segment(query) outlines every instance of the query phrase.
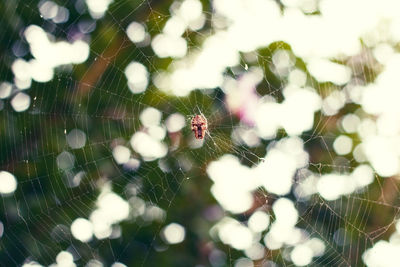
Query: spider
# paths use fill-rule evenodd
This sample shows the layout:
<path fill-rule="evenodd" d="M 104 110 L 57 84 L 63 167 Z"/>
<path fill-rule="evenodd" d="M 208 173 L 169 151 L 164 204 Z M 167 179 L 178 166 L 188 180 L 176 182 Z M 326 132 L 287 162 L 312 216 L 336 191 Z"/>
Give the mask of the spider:
<path fill-rule="evenodd" d="M 208 125 L 207 120 L 203 115 L 196 115 L 192 118 L 191 123 L 191 130 L 194 132 L 196 140 L 197 139 L 203 139 L 208 129 Z"/>

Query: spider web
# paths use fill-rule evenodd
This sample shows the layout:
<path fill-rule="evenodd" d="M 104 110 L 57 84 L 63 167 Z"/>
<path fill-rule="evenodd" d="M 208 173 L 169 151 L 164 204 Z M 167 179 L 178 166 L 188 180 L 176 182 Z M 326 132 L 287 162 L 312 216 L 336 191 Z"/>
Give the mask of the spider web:
<path fill-rule="evenodd" d="M 91 45 L 88 57 L 83 63 L 56 67 L 54 76 L 48 83 L 32 82 L 28 90 L 13 88 L 10 95 L 0 99 L 1 139 L 0 169 L 15 175 L 18 186 L 13 194 L 3 194 L 0 262 L 6 266 L 39 263 L 45 265 L 67 263 L 71 254 L 76 265 L 106 266 L 120 262 L 128 266 L 186 266 L 190 265 L 235 266 L 356 266 L 368 262 L 366 251 L 386 240 L 397 240 L 396 224 L 398 216 L 398 182 L 395 174 L 389 176 L 371 169 L 365 155 L 355 150 L 339 156 L 340 148 L 334 148 L 338 136 L 349 136 L 354 144 L 361 144 L 365 139 L 361 131 L 348 132 L 344 117 L 353 113 L 362 118 L 360 126 L 374 120 L 363 106 L 352 99 L 353 88 L 373 83 L 380 70 L 372 52 L 373 45 L 366 44 L 358 55 L 334 59 L 336 63 L 348 66 L 356 77 L 349 82 L 326 81 L 310 70 L 312 64 L 294 53 L 289 40 L 273 42 L 267 46 L 241 53 L 238 64 L 227 65 L 224 74 L 225 83 L 217 88 L 188 91 L 186 96 L 174 96 L 170 88 L 159 88 L 157 78 L 179 69 L 179 59 L 156 56 L 149 43 L 133 44 L 127 36 L 127 27 L 133 21 L 144 23 L 148 34 L 153 37 L 163 31 L 165 23 L 173 17 L 174 3 L 123 0 L 111 3 L 103 17 L 93 21 L 83 1 L 58 1 L 58 5 L 69 9 L 70 19 L 65 23 L 57 23 L 42 16 L 39 7 L 44 3 L 30 0 L 2 6 L 2 24 L 8 25 L 2 32 L 2 49 L 6 51 L 1 69 L 2 79 L 11 83 L 15 77 L 11 67 L 15 57 L 32 58 L 22 32 L 31 24 L 36 24 L 59 40 L 75 40 L 80 37 Z M 300 87 L 307 87 L 322 99 L 321 106 L 315 113 L 311 129 L 296 133 L 288 127 L 278 127 L 272 135 L 257 132 L 257 121 L 251 121 L 252 110 L 241 109 L 245 98 L 251 104 L 262 103 L 282 105 L 290 95 L 287 85 L 294 69 L 307 80 Z M 307 155 L 307 163 L 295 169 L 288 193 L 275 193 L 272 185 L 255 182 L 250 178 L 268 170 L 272 150 L 291 154 L 284 147 L 287 142 L 297 142 Z M 243 210 L 228 204 L 212 189 L 220 180 L 214 176 L 211 166 L 219 166 L 224 158 L 246 170 L 248 183 L 256 183 L 251 189 L 252 204 Z M 208 37 L 229 24 L 211 3 L 202 2 L 205 25 L 201 29 L 185 31 L 183 36 L 188 44 L 188 55 L 200 51 Z M 125 67 L 132 61 L 140 62 L 147 68 L 153 81 L 143 93 L 132 93 L 127 84 Z M 369 169 L 374 181 L 331 195 L 316 186 L 325 177 L 332 187 L 348 187 L 347 182 L 362 166 L 368 170 L 357 177 L 369 179 Z M 209 133 L 203 141 L 196 141 L 190 130 L 190 117 L 202 113 L 209 122 Z M 292 226 L 282 229 L 295 236 L 280 242 L 266 236 L 292 216 L 280 218 L 279 211 L 293 213 L 298 217 Z M 155 149 L 160 142 L 168 146 L 168 154 L 159 157 L 150 147 L 143 149 L 135 147 L 132 136 L 137 133 L 152 137 Z M 166 226 L 176 222 L 185 228 L 184 242 L 176 245 L 166 236 Z M 267 213 L 271 221 L 269 227 L 259 231 L 249 230 L 251 216 L 257 212 Z M 239 232 L 251 233 L 251 246 L 243 247 L 247 238 L 232 241 L 222 233 L 229 225 L 233 236 Z M 29 108 L 19 113 L 12 102 L 21 92 L 30 98 Z M 178 113 L 186 120 L 183 127 L 173 132 L 167 122 Z M 95 29 L 74 37 L 73 32 L 79 22 Z M 85 233 L 73 234 L 72 225 L 78 219 L 84 222 L 77 228 L 93 233 L 85 240 Z M 236 95 L 249 78 L 255 91 Z M 282 12 L 290 7 L 289 0 L 278 4 Z M 319 10 L 306 10 L 307 16 L 319 15 Z M 226 168 L 224 177 L 237 177 Z M 129 158 L 117 158 L 126 152 Z M 301 254 L 311 257 L 308 262 Z M 199 80 L 213 79 L 206 76 Z M 146 118 L 145 111 L 152 113 Z"/>

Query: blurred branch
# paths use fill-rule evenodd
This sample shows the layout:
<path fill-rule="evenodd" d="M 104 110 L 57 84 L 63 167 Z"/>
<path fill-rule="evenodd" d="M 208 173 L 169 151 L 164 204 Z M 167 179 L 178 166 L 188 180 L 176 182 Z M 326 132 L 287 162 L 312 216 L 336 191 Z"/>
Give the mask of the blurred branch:
<path fill-rule="evenodd" d="M 91 65 L 83 76 L 80 82 L 78 90 L 78 96 L 83 96 L 88 94 L 91 89 L 97 84 L 99 80 L 107 69 L 109 65 L 113 63 L 116 59 L 118 55 L 120 55 L 119 51 L 123 48 L 124 42 L 124 38 L 116 34 L 109 45 L 105 49 L 103 53 L 95 58 Z"/>

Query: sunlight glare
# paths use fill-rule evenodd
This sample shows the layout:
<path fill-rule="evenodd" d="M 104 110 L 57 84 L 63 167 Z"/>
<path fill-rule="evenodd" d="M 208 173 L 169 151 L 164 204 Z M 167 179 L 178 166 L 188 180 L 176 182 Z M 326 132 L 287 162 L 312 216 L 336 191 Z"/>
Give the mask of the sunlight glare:
<path fill-rule="evenodd" d="M 251 216 L 248 221 L 248 226 L 252 231 L 257 232 L 261 232 L 268 228 L 268 227 L 270 223 L 270 218 L 268 214 L 262 211 L 255 211 Z"/>
<path fill-rule="evenodd" d="M 72 222 L 71 227 L 71 232 L 74 238 L 81 241 L 82 242 L 88 242 L 92 240 L 93 234 L 93 226 L 91 222 L 90 221 L 83 218 L 77 218 Z"/>
<path fill-rule="evenodd" d="M 181 130 L 185 125 L 185 118 L 182 114 L 178 113 L 174 113 L 169 116 L 168 117 L 166 120 L 166 126 L 169 132 L 177 132 Z"/>
<path fill-rule="evenodd" d="M 94 19 L 99 19 L 103 17 L 109 6 L 113 1 L 114 0 L 85 0 L 88 7 L 89 11 L 91 15 Z"/>
<path fill-rule="evenodd" d="M 22 112 L 28 109 L 30 105 L 31 101 L 31 100 L 30 96 L 24 93 L 20 92 L 21 93 L 16 94 L 11 101 L 11 104 L 15 111 L 18 112 Z"/>
<path fill-rule="evenodd" d="M 77 149 L 82 148 L 85 146 L 86 142 L 86 133 L 79 129 L 72 129 L 68 134 L 66 138 L 67 138 L 67 142 L 69 146 L 73 149 Z"/>
<path fill-rule="evenodd" d="M 6 171 L 0 171 L 0 194 L 4 195 L 8 195 L 13 194 L 17 187 L 17 181 L 14 175 Z"/>
<path fill-rule="evenodd" d="M 183 241 L 185 238 L 185 229 L 182 225 L 175 223 L 171 223 L 169 224 L 163 228 L 162 232 L 162 236 L 164 237 L 166 242 L 169 244 L 177 244 L 183 242 Z"/>
<path fill-rule="evenodd" d="M 131 154 L 130 150 L 126 147 L 121 145 L 117 145 L 119 146 L 114 147 L 112 153 L 115 160 L 118 164 L 123 164 L 128 162 L 130 158 Z"/>
<path fill-rule="evenodd" d="M 146 37 L 146 32 L 145 27 L 141 23 L 133 21 L 128 26 L 126 30 L 127 35 L 130 40 L 134 43 L 139 43 L 144 41 Z"/>
<path fill-rule="evenodd" d="M 132 61 L 125 69 L 125 75 L 128 80 L 128 86 L 132 93 L 136 94 L 141 93 L 145 91 L 148 85 L 149 74 L 146 67 L 142 64 L 138 62 Z"/>

